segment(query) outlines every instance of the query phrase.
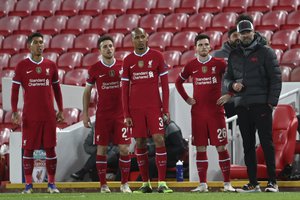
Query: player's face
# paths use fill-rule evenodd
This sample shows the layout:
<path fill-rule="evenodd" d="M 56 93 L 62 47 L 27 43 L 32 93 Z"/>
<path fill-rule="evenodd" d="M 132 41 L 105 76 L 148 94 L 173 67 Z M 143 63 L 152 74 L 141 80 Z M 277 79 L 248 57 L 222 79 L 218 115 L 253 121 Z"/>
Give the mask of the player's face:
<path fill-rule="evenodd" d="M 111 40 L 105 40 L 101 42 L 100 45 L 100 52 L 103 57 L 107 59 L 109 59 L 113 58 L 115 49 L 113 44 Z"/>
<path fill-rule="evenodd" d="M 230 35 L 229 40 L 229 42 L 232 47 L 236 47 L 240 42 L 240 34 L 238 32 L 234 32 Z"/>
<path fill-rule="evenodd" d="M 33 56 L 41 56 L 43 52 L 44 48 L 44 42 L 42 37 L 34 37 L 29 45 L 29 47 L 30 51 Z"/>
<path fill-rule="evenodd" d="M 251 44 L 254 39 L 254 33 L 255 35 L 254 31 L 244 31 L 240 33 L 241 43 L 246 46 Z"/>
<path fill-rule="evenodd" d="M 206 39 L 202 39 L 197 41 L 195 49 L 196 49 L 196 53 L 202 57 L 206 57 L 209 53 L 211 48 L 210 49 L 210 44 L 209 40 L 205 38 Z"/>
<path fill-rule="evenodd" d="M 142 51 L 146 50 L 147 46 L 148 38 L 148 34 L 143 31 L 136 31 L 133 35 L 132 40 L 134 48 L 134 49 L 138 51 Z"/>

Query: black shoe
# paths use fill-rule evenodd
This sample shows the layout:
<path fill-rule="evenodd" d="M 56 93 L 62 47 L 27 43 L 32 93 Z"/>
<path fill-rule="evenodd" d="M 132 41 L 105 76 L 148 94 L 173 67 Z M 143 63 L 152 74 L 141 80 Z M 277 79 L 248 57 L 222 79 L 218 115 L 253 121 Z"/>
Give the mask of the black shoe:
<path fill-rule="evenodd" d="M 279 189 L 277 184 L 272 182 L 268 182 L 266 189 L 265 187 L 265 192 L 279 192 Z"/>
<path fill-rule="evenodd" d="M 236 192 L 245 193 L 261 192 L 261 190 L 259 184 L 253 185 L 255 184 L 249 183 L 245 185 L 240 189 L 236 189 Z"/>
<path fill-rule="evenodd" d="M 84 177 L 86 173 L 87 172 L 83 169 L 79 170 L 79 171 L 72 174 L 71 173 L 71 177 L 77 180 L 83 180 Z"/>

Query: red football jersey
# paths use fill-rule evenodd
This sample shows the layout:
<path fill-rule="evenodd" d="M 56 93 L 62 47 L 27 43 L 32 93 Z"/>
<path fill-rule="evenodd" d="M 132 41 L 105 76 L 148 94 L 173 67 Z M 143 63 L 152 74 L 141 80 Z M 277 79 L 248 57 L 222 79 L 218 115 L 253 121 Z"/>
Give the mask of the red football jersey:
<path fill-rule="evenodd" d="M 159 88 L 159 76 L 167 76 L 168 68 L 164 61 L 162 54 L 160 52 L 148 48 L 145 54 L 139 55 L 134 52 L 130 54 L 124 59 L 122 81 L 130 81 L 129 107 L 131 109 L 136 109 L 153 108 L 162 107 L 162 102 L 160 97 Z"/>
<path fill-rule="evenodd" d="M 185 80 L 191 76 L 193 81 L 193 97 L 196 101 L 196 104 L 192 107 L 198 111 L 195 112 L 206 112 L 219 111 L 224 112 L 223 107 L 216 105 L 217 100 L 221 97 L 221 89 L 222 75 L 224 74 L 226 67 L 226 62 L 222 59 L 216 58 L 209 56 L 209 60 L 205 62 L 202 62 L 196 58 L 191 61 L 185 66 L 180 74 L 180 77 Z"/>
<path fill-rule="evenodd" d="M 40 121 L 55 120 L 56 115 L 55 115 L 53 95 L 52 84 L 59 84 L 58 74 L 57 69 L 55 63 L 47 59 L 42 58 L 41 62 L 34 62 L 31 58 L 27 58 L 19 63 L 16 68 L 15 72 L 15 76 L 13 78 L 13 84 L 19 84 L 23 87 L 24 97 L 23 115 L 22 116 L 24 120 L 36 121 Z"/>
<path fill-rule="evenodd" d="M 115 60 L 113 64 L 107 65 L 101 60 L 90 67 L 88 73 L 89 76 L 87 80 L 87 85 L 92 85 L 96 84 L 98 95 L 97 114 L 104 113 L 107 115 L 120 114 L 122 115 L 122 101 L 120 84 L 121 78 L 122 62 Z"/>

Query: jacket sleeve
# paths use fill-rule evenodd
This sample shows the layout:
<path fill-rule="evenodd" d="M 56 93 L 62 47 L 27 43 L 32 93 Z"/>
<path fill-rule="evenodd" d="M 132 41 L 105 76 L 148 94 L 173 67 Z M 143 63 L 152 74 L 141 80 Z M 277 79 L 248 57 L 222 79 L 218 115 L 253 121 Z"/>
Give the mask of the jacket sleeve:
<path fill-rule="evenodd" d="M 225 88 L 230 92 L 234 92 L 233 88 L 232 87 L 232 86 L 234 82 L 233 75 L 232 62 L 235 62 L 232 59 L 231 54 L 228 59 L 228 62 L 226 70 L 223 79 L 224 77 L 224 83 L 223 83 Z"/>

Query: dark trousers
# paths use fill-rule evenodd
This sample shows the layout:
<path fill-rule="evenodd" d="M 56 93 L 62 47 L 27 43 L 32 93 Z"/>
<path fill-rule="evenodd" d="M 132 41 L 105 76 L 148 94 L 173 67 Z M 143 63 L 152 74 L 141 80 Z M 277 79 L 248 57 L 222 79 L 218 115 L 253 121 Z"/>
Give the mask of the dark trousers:
<path fill-rule="evenodd" d="M 255 145 L 256 143 L 255 134 L 257 128 L 260 142 L 264 153 L 264 157 L 266 162 L 267 170 L 269 178 L 269 181 L 276 182 L 275 163 L 275 158 L 273 141 L 272 136 L 272 109 L 266 104 L 255 104 L 247 107 L 237 107 L 236 110 L 238 116 L 239 126 L 243 140 L 244 154 L 245 163 L 247 167 L 247 171 L 249 180 L 251 184 L 257 184 L 257 168 L 256 149 Z"/>

